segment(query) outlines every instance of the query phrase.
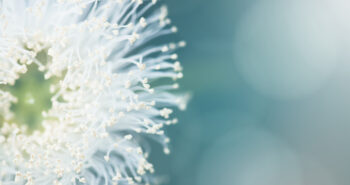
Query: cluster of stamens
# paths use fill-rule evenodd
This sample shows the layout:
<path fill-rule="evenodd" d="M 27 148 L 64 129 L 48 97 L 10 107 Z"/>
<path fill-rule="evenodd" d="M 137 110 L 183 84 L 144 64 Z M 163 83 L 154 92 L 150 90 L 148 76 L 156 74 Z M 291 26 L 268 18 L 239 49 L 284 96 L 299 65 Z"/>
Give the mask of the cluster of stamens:
<path fill-rule="evenodd" d="M 166 154 L 170 152 L 167 146 L 169 139 L 164 134 L 163 126 L 177 123 L 177 119 L 170 115 L 174 112 L 170 107 L 175 105 L 183 109 L 186 104 L 186 96 L 176 95 L 172 91 L 179 88 L 179 84 L 171 82 L 183 77 L 181 64 L 177 61 L 178 57 L 173 51 L 186 45 L 184 41 L 157 46 L 144 47 L 146 43 L 159 36 L 176 32 L 178 28 L 169 26 L 170 21 L 167 17 L 167 11 L 165 7 L 146 18 L 141 15 L 153 8 L 156 1 L 147 2 L 131 0 L 106 0 L 102 1 L 84 0 L 61 0 L 57 2 L 50 2 L 35 0 L 31 1 L 22 12 L 26 17 L 16 16 L 16 7 L 24 2 L 7 0 L 1 5 L 0 26 L 0 154 L 0 183 L 7 184 L 15 183 L 28 185 L 39 184 L 77 184 L 81 183 L 94 184 L 149 184 L 153 180 L 146 174 L 154 172 L 153 165 L 147 161 L 149 150 L 140 143 L 148 135 L 162 143 Z M 158 79 L 171 79 L 165 84 Z M 23 17 L 23 21 L 12 22 Z M 56 21 L 53 25 L 52 20 Z"/>

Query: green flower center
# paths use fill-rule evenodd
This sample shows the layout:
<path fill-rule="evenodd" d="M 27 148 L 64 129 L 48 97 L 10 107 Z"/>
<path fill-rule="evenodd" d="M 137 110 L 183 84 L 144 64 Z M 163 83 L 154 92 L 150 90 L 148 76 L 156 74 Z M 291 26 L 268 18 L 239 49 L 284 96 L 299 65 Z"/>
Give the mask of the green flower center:
<path fill-rule="evenodd" d="M 50 91 L 50 87 L 54 82 L 54 78 L 44 79 L 45 71 L 40 71 L 37 64 L 33 63 L 27 66 L 27 72 L 23 74 L 16 80 L 14 85 L 4 85 L 0 87 L 0 89 L 6 91 L 10 93 L 17 98 L 17 102 L 11 103 L 10 110 L 14 116 L 8 123 L 14 123 L 20 125 L 26 125 L 29 132 L 36 130 L 41 130 L 42 126 L 41 124 L 43 120 L 42 112 L 47 111 L 52 107 L 51 99 L 53 95 Z M 49 59 L 46 49 L 36 54 L 36 59 L 42 64 L 46 64 Z"/>

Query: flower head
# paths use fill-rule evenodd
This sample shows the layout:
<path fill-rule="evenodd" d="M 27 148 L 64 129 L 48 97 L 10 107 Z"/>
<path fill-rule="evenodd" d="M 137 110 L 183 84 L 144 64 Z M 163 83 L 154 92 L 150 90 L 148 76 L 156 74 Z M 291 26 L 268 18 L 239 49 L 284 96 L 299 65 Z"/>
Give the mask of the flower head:
<path fill-rule="evenodd" d="M 148 174 L 154 171 L 152 164 L 147 161 L 149 150 L 143 143 L 144 137 L 149 136 L 164 145 L 164 153 L 170 153 L 167 144 L 170 140 L 164 135 L 163 126 L 176 123 L 177 119 L 171 116 L 173 107 L 185 108 L 186 97 L 173 92 L 179 85 L 173 81 L 182 77 L 181 66 L 173 50 L 186 45 L 183 41 L 176 43 L 153 45 L 151 41 L 161 36 L 176 32 L 178 28 L 170 26 L 166 8 L 157 8 L 155 0 L 0 0 L 0 153 L 0 184 L 24 184 L 28 185 L 67 184 L 149 184 L 153 181 Z"/>

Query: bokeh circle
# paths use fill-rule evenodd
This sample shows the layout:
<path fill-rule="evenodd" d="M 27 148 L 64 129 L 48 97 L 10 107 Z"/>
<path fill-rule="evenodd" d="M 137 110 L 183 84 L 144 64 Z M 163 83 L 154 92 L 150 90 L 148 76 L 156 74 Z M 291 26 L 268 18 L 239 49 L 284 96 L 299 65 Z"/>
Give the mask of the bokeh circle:
<path fill-rule="evenodd" d="M 235 62 L 239 71 L 248 84 L 259 92 L 274 98 L 290 98 L 301 97 L 312 93 L 319 89 L 328 79 L 336 66 L 338 42 L 335 27 L 326 5 L 320 2 L 311 0 L 310 1 L 296 0 L 291 1 L 269 0 L 257 3 L 250 9 L 242 20 L 235 34 L 234 45 L 234 56 Z"/>
<path fill-rule="evenodd" d="M 213 144 L 213 145 L 209 150 L 205 152 L 201 160 L 197 178 L 197 184 L 200 185 L 261 185 L 302 185 L 301 170 L 297 154 L 278 138 L 267 132 L 252 125 L 245 125 L 240 128 L 236 128 L 228 134 L 223 136 Z"/>

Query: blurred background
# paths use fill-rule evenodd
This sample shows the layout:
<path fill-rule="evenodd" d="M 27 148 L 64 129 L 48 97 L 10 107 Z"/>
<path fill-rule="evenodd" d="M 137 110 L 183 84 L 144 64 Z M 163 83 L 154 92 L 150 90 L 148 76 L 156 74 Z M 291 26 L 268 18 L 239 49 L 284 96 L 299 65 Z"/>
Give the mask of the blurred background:
<path fill-rule="evenodd" d="M 192 92 L 192 98 L 185 112 L 178 112 L 180 123 L 166 130 L 172 140 L 171 145 L 172 153 L 168 157 L 157 151 L 153 152 L 151 160 L 155 164 L 158 173 L 165 185 L 350 185 L 350 6 L 350 0 L 166 0 L 173 23 L 179 27 L 179 33 L 176 37 L 187 41 L 188 47 L 179 52 L 185 76 L 181 83 L 184 90 Z"/>

